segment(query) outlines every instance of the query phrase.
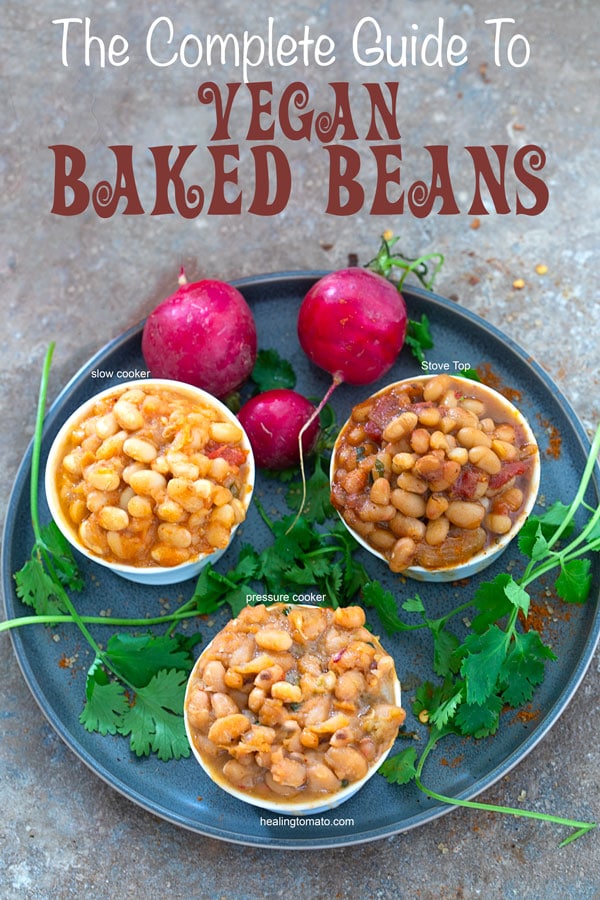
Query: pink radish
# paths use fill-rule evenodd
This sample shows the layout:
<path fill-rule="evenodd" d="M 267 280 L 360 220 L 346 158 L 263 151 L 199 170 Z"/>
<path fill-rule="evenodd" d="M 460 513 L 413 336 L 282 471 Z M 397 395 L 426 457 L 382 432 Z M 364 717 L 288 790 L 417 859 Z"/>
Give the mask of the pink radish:
<path fill-rule="evenodd" d="M 299 464 L 299 434 L 303 426 L 315 412 L 315 408 L 309 400 L 291 389 L 274 389 L 259 394 L 247 401 L 238 413 L 238 417 L 247 434 L 253 449 L 256 464 L 259 468 L 282 469 Z M 319 430 L 319 420 L 313 417 L 311 426 L 304 432 L 302 443 L 303 453 L 307 454 L 313 449 Z"/>
<path fill-rule="evenodd" d="M 310 288 L 303 300 L 299 312 L 297 325 L 299 341 L 304 351 L 313 362 L 333 376 L 332 384 L 299 435 L 300 462 L 302 473 L 304 495 L 299 514 L 302 510 L 305 498 L 305 484 L 302 451 L 303 434 L 317 417 L 337 386 L 344 382 L 357 385 L 370 383 L 380 378 L 391 368 L 404 344 L 408 320 L 405 303 L 397 287 L 384 277 L 364 268 L 352 267 L 326 274 Z"/>
<path fill-rule="evenodd" d="M 330 273 L 315 283 L 306 295 L 301 305 L 298 318 L 298 334 L 301 346 L 311 360 L 334 376 L 336 383 L 367 384 L 378 379 L 390 369 L 403 346 L 407 327 L 407 313 L 404 301 L 396 286 L 385 278 L 371 271 L 356 267 Z"/>
<path fill-rule="evenodd" d="M 159 304 L 146 320 L 142 337 L 142 354 L 153 377 L 171 378 L 197 386 L 220 398 L 236 390 L 249 376 L 256 360 L 257 346 L 256 327 L 252 313 L 242 294 L 233 286 L 224 282 L 206 279 L 193 283 L 188 283 L 182 270 L 177 291 Z"/>

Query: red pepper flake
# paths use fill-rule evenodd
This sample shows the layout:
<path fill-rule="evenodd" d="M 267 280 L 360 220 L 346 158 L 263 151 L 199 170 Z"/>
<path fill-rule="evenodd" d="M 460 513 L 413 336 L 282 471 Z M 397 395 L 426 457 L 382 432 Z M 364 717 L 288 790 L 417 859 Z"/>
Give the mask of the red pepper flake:
<path fill-rule="evenodd" d="M 440 760 L 440 764 L 452 768 L 456 768 L 461 765 L 464 759 L 464 755 L 460 754 L 450 761 L 444 757 Z"/>
<path fill-rule="evenodd" d="M 560 458 L 562 447 L 562 437 L 556 426 L 547 419 L 538 415 L 538 419 L 548 436 L 548 446 L 546 450 L 546 454 L 549 458 L 556 459 Z"/>
<path fill-rule="evenodd" d="M 64 669 L 68 669 L 73 667 L 76 661 L 76 657 L 74 656 L 68 657 L 64 654 L 59 660 L 58 664 L 60 668 Z"/>
<path fill-rule="evenodd" d="M 533 630 L 541 634 L 544 630 L 551 615 L 545 603 L 537 603 L 532 601 L 530 604 L 527 617 L 525 617 L 523 613 L 519 613 L 519 617 L 525 631 Z"/>
<path fill-rule="evenodd" d="M 538 601 L 532 598 L 529 608 L 527 618 L 520 612 L 519 617 L 520 621 L 525 631 L 534 630 L 541 634 L 552 624 L 561 621 L 568 622 L 571 617 L 571 611 L 562 604 L 558 603 L 556 608 L 550 605 L 548 600 L 551 599 L 549 590 L 543 589 L 547 596 L 545 600 Z"/>
<path fill-rule="evenodd" d="M 482 363 L 476 370 L 479 377 L 482 382 L 489 387 L 496 390 L 512 403 L 519 403 L 523 397 L 519 390 L 504 385 L 498 375 L 494 373 L 489 363 Z"/>
<path fill-rule="evenodd" d="M 530 705 L 521 709 L 516 713 L 515 718 L 522 723 L 526 724 L 540 717 L 540 709 L 532 709 Z"/>

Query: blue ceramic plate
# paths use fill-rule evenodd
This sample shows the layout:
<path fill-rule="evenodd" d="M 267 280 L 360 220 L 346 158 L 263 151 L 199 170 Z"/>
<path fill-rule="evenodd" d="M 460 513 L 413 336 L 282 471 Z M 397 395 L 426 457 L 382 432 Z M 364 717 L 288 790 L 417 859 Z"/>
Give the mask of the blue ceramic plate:
<path fill-rule="evenodd" d="M 15 652 L 27 683 L 45 715 L 64 741 L 96 774 L 136 804 L 177 825 L 211 837 L 247 845 L 297 849 L 336 847 L 382 838 L 427 823 L 451 808 L 424 796 L 414 785 L 394 787 L 377 775 L 357 795 L 328 816 L 306 818 L 272 817 L 227 795 L 208 779 L 193 758 L 167 763 L 131 755 L 125 738 L 86 733 L 78 719 L 83 705 L 85 677 L 91 657 L 74 626 L 61 627 L 59 643 L 48 629 L 32 627 L 11 631 Z M 414 287 L 403 291 L 412 320 L 428 315 L 436 344 L 428 359 L 487 366 L 498 382 L 519 392 L 518 405 L 536 432 L 542 455 L 541 496 L 568 502 L 575 492 L 590 445 L 572 409 L 542 369 L 504 334 L 454 303 Z M 448 738 L 428 761 L 423 778 L 434 791 L 460 799 L 471 799 L 506 774 L 543 738 L 572 698 L 593 656 L 600 629 L 599 603 L 600 557 L 595 556 L 591 597 L 587 604 L 547 618 L 542 636 L 553 645 L 559 660 L 550 664 L 527 717 L 505 713 L 495 737 L 478 741 Z M 297 389 L 312 398 L 324 395 L 330 377 L 308 363 L 296 340 L 296 317 L 303 295 L 322 272 L 269 274 L 236 282 L 254 310 L 262 348 L 274 347 L 290 360 L 298 376 Z M 90 395 L 120 380 L 115 373 L 145 367 L 140 348 L 141 324 L 106 346 L 83 367 L 62 392 L 47 415 L 43 457 L 61 424 Z M 80 613 L 93 615 L 110 607 L 113 616 L 159 615 L 168 597 L 173 607 L 193 593 L 194 581 L 167 588 L 142 587 L 128 582 L 81 558 L 87 586 L 77 600 Z M 7 618 L 27 612 L 15 595 L 12 575 L 27 559 L 33 541 L 29 512 L 30 449 L 20 468 L 9 505 L 3 547 L 3 581 Z M 481 579 L 490 580 L 519 552 L 514 548 L 483 574 L 465 583 L 442 585 L 401 581 L 365 551 L 363 561 L 369 572 L 402 599 L 418 591 L 433 616 L 466 600 Z M 404 689 L 403 702 L 408 711 L 416 683 L 431 677 L 432 646 L 424 630 L 383 640 L 394 657 Z M 342 386 L 332 395 L 340 425 L 357 402 L 388 382 L 419 374 L 418 364 L 407 351 L 382 382 L 363 388 Z M 267 528 L 253 508 L 235 543 L 250 542 L 260 550 L 268 540 Z M 264 503 L 281 505 L 277 482 L 259 477 L 256 492 Z M 205 642 L 227 621 L 224 610 L 209 623 L 200 623 Z M 559 459 L 548 453 L 548 422 L 562 437 Z M 426 731 L 408 712 L 407 730 Z M 49 518 L 40 483 L 41 522 Z M 218 566 L 224 571 L 238 552 L 234 549 Z M 599 490 L 596 482 L 587 499 L 597 505 Z M 59 664 L 66 657 L 75 657 L 74 668 L 66 669 Z M 375 613 L 368 618 L 375 632 L 382 633 Z M 97 628 L 98 641 L 107 639 L 106 629 Z M 442 765 L 443 756 L 457 765 Z M 104 377 L 91 377 L 102 369 Z"/>

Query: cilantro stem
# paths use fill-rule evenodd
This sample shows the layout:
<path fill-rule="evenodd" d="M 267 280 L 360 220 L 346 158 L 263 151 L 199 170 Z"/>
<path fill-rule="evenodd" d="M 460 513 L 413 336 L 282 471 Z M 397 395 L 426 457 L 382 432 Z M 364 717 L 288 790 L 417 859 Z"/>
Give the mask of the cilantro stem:
<path fill-rule="evenodd" d="M 417 764 L 415 778 L 415 783 L 421 791 L 431 798 L 450 805 L 534 819 L 553 823 L 565 827 L 576 829 L 574 833 L 570 835 L 559 844 L 560 849 L 598 826 L 596 822 L 587 822 L 559 817 L 555 815 L 476 801 L 463 800 L 446 796 L 430 789 L 423 784 L 421 777 L 424 765 L 427 758 L 444 732 L 433 730 Z"/>
<path fill-rule="evenodd" d="M 469 610 L 473 605 L 472 599 L 452 609 L 448 614 L 435 620 L 435 624 L 439 624 L 443 627 L 451 618 L 460 613 Z"/>
<path fill-rule="evenodd" d="M 567 561 L 572 558 L 578 558 L 581 554 L 581 550 L 576 550 L 581 544 L 585 544 L 585 551 L 594 550 L 600 542 L 600 538 L 586 544 L 589 534 L 593 532 L 600 519 L 600 505 L 594 512 L 585 526 L 578 535 L 557 554 L 557 558 Z"/>
<path fill-rule="evenodd" d="M 561 523 L 548 542 L 549 549 L 557 542 L 564 531 L 569 525 L 582 502 L 593 473 L 597 464 L 597 459 L 600 452 L 600 424 L 596 431 L 590 450 L 579 486 L 574 498 L 569 507 Z M 572 544 L 574 545 L 579 542 L 581 535 Z M 600 515 L 600 506 L 596 511 L 596 515 Z M 583 529 L 583 535 L 587 529 Z"/>
<path fill-rule="evenodd" d="M 43 550 L 44 546 L 39 518 L 38 499 L 38 493 L 39 471 L 46 402 L 50 369 L 55 345 L 53 341 L 49 346 L 45 355 L 39 391 L 32 451 L 30 487 L 30 515 L 37 549 Z"/>
<path fill-rule="evenodd" d="M 135 619 L 104 616 L 78 616 L 79 620 L 86 624 L 97 624 L 124 627 L 140 627 L 158 625 L 168 622 L 177 622 L 183 619 L 196 617 L 197 613 L 193 611 L 186 611 L 182 609 L 174 613 L 152 618 L 143 618 Z M 17 617 L 0 623 L 0 633 L 18 627 L 34 624 L 57 625 L 62 624 L 75 623 L 76 619 L 72 615 L 64 614 L 49 614 L 47 615 L 36 615 Z"/>
<path fill-rule="evenodd" d="M 192 597 L 181 605 L 172 615 L 160 617 L 162 621 L 169 621 L 171 624 L 165 633 L 169 636 L 172 634 L 176 627 L 179 620 L 185 618 L 197 617 L 199 614 L 196 608 L 197 603 L 197 599 Z"/>
<path fill-rule="evenodd" d="M 304 558 L 313 558 L 325 555 L 338 553 L 340 550 L 339 546 L 335 545 L 328 545 L 312 551 L 307 552 L 304 554 Z"/>
<path fill-rule="evenodd" d="M 407 266 L 404 261 L 399 262 L 395 254 L 391 257 L 393 265 L 399 266 L 405 270 L 398 283 L 398 289 L 401 290 L 407 277 L 411 271 L 415 273 L 423 285 L 428 289 L 432 289 L 435 277 L 442 267 L 444 260 L 443 255 L 438 253 L 429 253 L 410 261 Z M 425 276 L 428 272 L 427 261 L 437 259 L 437 263 L 429 280 L 425 281 Z"/>
<path fill-rule="evenodd" d="M 586 551 L 593 551 L 600 548 L 600 537 L 589 542 L 588 538 L 600 521 L 600 505 L 595 509 L 588 521 L 579 533 L 559 552 L 551 550 L 572 521 L 579 507 L 583 504 L 583 500 L 592 476 L 597 465 L 597 459 L 600 452 L 600 426 L 597 427 L 578 489 L 560 524 L 548 541 L 546 551 L 550 555 L 549 559 L 537 565 L 534 559 L 530 561 L 518 583 L 524 587 L 554 568 L 580 556 L 582 545 Z"/>
<path fill-rule="evenodd" d="M 400 624 L 396 624 L 395 629 L 398 631 L 411 631 L 426 628 L 432 629 L 443 628 L 448 621 L 455 616 L 472 608 L 474 602 L 470 600 L 452 609 L 449 613 L 437 619 L 429 619 L 424 616 L 423 621 L 420 623 L 409 625 L 399 620 Z"/>
<path fill-rule="evenodd" d="M 45 411 L 50 370 L 55 344 L 51 342 L 46 352 L 40 383 L 33 443 L 30 478 L 30 512 L 35 541 L 35 547 L 43 556 L 46 567 L 55 585 L 56 594 L 60 597 L 72 620 L 77 626 L 93 650 L 96 656 L 113 674 L 135 692 L 135 687 L 128 682 L 112 665 L 109 658 L 101 649 L 91 634 L 84 620 L 79 614 L 59 578 L 50 555 L 47 551 L 42 536 L 39 517 L 38 489 L 42 441 L 45 417 Z"/>
<path fill-rule="evenodd" d="M 398 291 L 402 288 L 405 281 L 410 272 L 414 273 L 425 288 L 431 290 L 436 276 L 444 264 L 444 256 L 440 253 L 435 252 L 424 254 L 416 258 L 409 258 L 398 252 L 393 254 L 392 248 L 399 240 L 398 236 L 394 236 L 389 232 L 383 233 L 379 250 L 376 256 L 366 264 L 367 268 L 387 278 L 395 267 L 404 270 L 398 282 Z M 426 263 L 431 260 L 437 260 L 429 280 L 426 279 L 430 269 Z"/>
<path fill-rule="evenodd" d="M 252 499 L 261 517 L 272 533 L 274 529 L 273 524 L 268 517 L 264 508 L 262 504 L 256 496 Z"/>

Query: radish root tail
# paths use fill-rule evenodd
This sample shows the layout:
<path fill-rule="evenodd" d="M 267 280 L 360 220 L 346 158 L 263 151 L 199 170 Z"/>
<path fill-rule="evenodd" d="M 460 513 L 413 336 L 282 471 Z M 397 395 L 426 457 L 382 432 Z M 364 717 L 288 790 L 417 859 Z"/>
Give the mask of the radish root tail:
<path fill-rule="evenodd" d="M 287 535 L 292 531 L 301 516 L 306 504 L 307 491 L 307 487 L 304 458 L 303 438 L 305 433 L 319 415 L 328 402 L 335 389 L 344 381 L 343 377 L 340 373 L 336 373 L 333 377 L 332 382 L 326 393 L 314 411 L 302 427 L 298 436 L 299 459 L 302 487 L 302 494 L 300 504 L 295 517 L 286 532 Z"/>

